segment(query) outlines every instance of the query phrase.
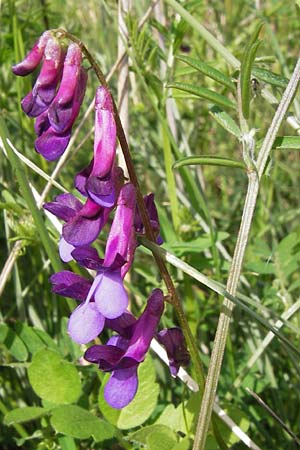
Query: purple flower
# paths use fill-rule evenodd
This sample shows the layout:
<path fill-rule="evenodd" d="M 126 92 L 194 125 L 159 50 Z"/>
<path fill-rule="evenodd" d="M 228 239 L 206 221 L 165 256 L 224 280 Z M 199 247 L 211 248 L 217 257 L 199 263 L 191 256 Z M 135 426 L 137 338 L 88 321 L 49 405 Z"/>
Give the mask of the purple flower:
<path fill-rule="evenodd" d="M 28 53 L 25 57 L 24 60 L 17 64 L 12 67 L 12 70 L 15 75 L 21 76 L 25 76 L 33 72 L 37 67 L 42 59 L 46 45 L 48 40 L 52 38 L 52 35 L 50 31 L 45 31 L 40 37 L 33 47 Z"/>
<path fill-rule="evenodd" d="M 57 40 L 52 37 L 48 39 L 44 52 L 44 57 L 40 73 L 31 92 L 23 98 L 21 105 L 24 112 L 31 117 L 36 117 L 46 111 L 55 96 L 57 86 L 60 80 L 65 55 L 65 51 Z"/>
<path fill-rule="evenodd" d="M 151 226 L 154 234 L 156 238 L 156 244 L 161 245 L 163 241 L 159 233 L 160 229 L 158 214 L 154 200 L 154 194 L 152 193 L 144 196 L 144 201 L 149 217 Z M 136 211 L 134 223 L 135 229 L 138 234 L 145 234 L 145 230 L 139 210 L 137 207 Z"/>
<path fill-rule="evenodd" d="M 67 194 L 61 194 L 56 197 L 54 202 L 46 203 L 42 206 L 53 214 L 66 222 L 63 227 L 62 236 L 60 243 L 60 253 L 64 262 L 67 262 L 73 259 L 70 254 L 75 247 L 89 245 L 97 238 L 101 230 L 108 220 L 111 209 L 101 207 L 88 198 L 84 205 L 74 196 L 69 193 Z M 72 247 L 67 247 L 69 243 Z"/>
<path fill-rule="evenodd" d="M 94 157 L 90 173 L 86 182 L 86 190 L 91 199 L 100 205 L 108 207 L 112 206 L 115 202 L 116 194 L 112 175 L 116 151 L 116 126 L 114 118 L 112 97 L 105 87 L 101 86 L 97 88 L 95 100 L 95 127 L 94 150 Z"/>
<path fill-rule="evenodd" d="M 124 407 L 132 401 L 136 393 L 138 386 L 138 381 L 137 372 L 138 366 L 144 359 L 149 348 L 151 341 L 154 336 L 164 308 L 163 292 L 159 289 L 155 289 L 152 293 L 148 300 L 146 308 L 140 317 L 131 327 L 131 336 L 127 339 L 120 336 L 114 336 L 108 341 L 106 345 L 99 345 L 91 346 L 85 353 L 84 357 L 87 361 L 98 364 L 99 368 L 112 373 L 110 378 L 105 387 L 104 396 L 108 404 L 115 408 L 119 409 Z"/>
<path fill-rule="evenodd" d="M 35 129 L 37 136 L 35 143 L 35 150 L 49 161 L 55 160 L 63 154 L 69 143 L 71 136 L 72 127 L 78 115 L 84 97 L 87 80 L 87 71 L 81 66 L 82 58 L 80 47 L 74 43 L 70 44 L 66 54 L 64 45 L 59 42 L 50 32 L 45 32 L 22 62 L 13 67 L 13 72 L 18 75 L 26 75 L 32 72 L 42 60 L 41 70 L 33 88 L 23 99 L 21 103 L 23 110 L 28 116 L 36 118 Z"/>
<path fill-rule="evenodd" d="M 158 341 L 165 347 L 169 360 L 169 364 L 171 375 L 175 377 L 177 374 L 180 366 L 185 366 L 189 364 L 190 358 L 189 352 L 188 352 L 183 334 L 180 328 L 174 326 L 173 328 L 161 330 L 157 335 Z"/>
<path fill-rule="evenodd" d="M 57 93 L 49 108 L 48 113 L 50 124 L 56 132 L 64 132 L 72 126 L 78 114 L 84 95 L 86 86 L 87 76 L 86 70 L 81 66 L 82 60 L 82 54 L 80 48 L 77 44 L 72 43 L 68 48 L 64 63 L 62 79 Z"/>
<path fill-rule="evenodd" d="M 91 286 L 84 302 L 75 309 L 70 317 L 68 325 L 68 330 L 71 337 L 76 343 L 86 343 L 93 339 L 102 331 L 104 324 L 104 318 L 110 319 L 114 319 L 122 315 L 126 309 L 128 304 L 128 296 L 123 284 L 123 278 L 129 269 L 132 262 L 135 247 L 133 221 L 135 206 L 135 191 L 133 185 L 129 183 L 123 186 L 119 194 L 116 212 L 113 221 L 108 238 L 105 253 L 104 260 L 100 259 L 96 250 L 90 247 L 81 246 L 72 251 L 72 256 L 83 266 L 90 269 L 96 270 L 97 274 Z"/>
<path fill-rule="evenodd" d="M 92 285 L 92 281 L 72 272 L 66 270 L 64 271 L 53 274 L 50 278 L 52 285 L 52 292 L 62 296 L 67 297 L 83 302 L 86 300 Z M 129 311 L 125 311 L 122 315 L 114 319 L 105 319 L 105 327 L 115 331 L 122 336 L 128 338 L 132 335 L 132 325 L 136 322 L 136 318 Z M 91 303 L 96 302 L 93 294 L 90 300 Z M 100 321 L 101 325 L 103 320 L 101 316 Z"/>
<path fill-rule="evenodd" d="M 64 62 L 62 79 L 58 90 L 47 111 L 47 115 L 37 120 L 35 127 L 38 137 L 35 143 L 35 149 L 48 160 L 52 161 L 61 156 L 65 150 L 69 142 L 71 135 L 72 127 L 79 113 L 85 92 L 87 80 L 87 72 L 81 67 L 82 57 L 81 51 L 78 45 L 73 43 L 68 48 L 67 54 Z"/>

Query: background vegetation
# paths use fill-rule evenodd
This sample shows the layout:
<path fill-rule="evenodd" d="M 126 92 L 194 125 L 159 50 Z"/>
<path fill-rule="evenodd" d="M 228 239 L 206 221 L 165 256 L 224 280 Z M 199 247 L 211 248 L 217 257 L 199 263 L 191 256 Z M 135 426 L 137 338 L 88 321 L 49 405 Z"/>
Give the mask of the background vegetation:
<path fill-rule="evenodd" d="M 35 165 L 30 167 L 18 157 L 20 168 L 32 188 L 41 195 L 56 163 L 46 163 L 34 150 L 33 122 L 22 113 L 19 100 L 30 90 L 32 79 L 12 76 L 11 65 L 20 60 L 44 30 L 61 27 L 80 38 L 97 59 L 104 73 L 108 73 L 117 59 L 118 15 L 115 0 L 11 1 L 1 2 L 0 105 L 1 109 L 0 232 L 1 299 L 0 326 L 0 410 L 1 420 L 0 447 L 5 450 L 14 448 L 37 449 L 114 448 L 189 449 L 193 438 L 200 398 L 180 381 L 171 379 L 167 368 L 153 352 L 141 368 L 141 391 L 135 402 L 120 413 L 109 409 L 102 398 L 103 374 L 94 367 L 79 364 L 83 349 L 71 342 L 66 333 L 66 325 L 70 304 L 51 293 L 48 277 L 55 271 L 36 228 L 32 210 L 25 200 L 7 152 L 6 137 L 20 153 Z M 235 86 L 239 72 L 203 38 L 191 21 L 183 19 L 168 1 L 162 3 L 161 12 L 150 12 L 140 30 L 138 23 L 152 4 L 150 0 L 135 1 L 127 20 L 130 63 L 129 143 L 143 193 L 155 192 L 165 249 L 176 256 L 179 262 L 169 266 L 205 367 L 208 363 L 223 298 L 211 288 L 185 273 L 180 263 L 185 262 L 212 281 L 225 285 L 239 227 L 247 186 L 247 171 L 231 166 L 217 166 L 214 157 L 225 157 L 243 164 L 242 143 L 227 115 L 239 123 Z M 239 287 L 240 301 L 234 311 L 218 388 L 218 402 L 261 449 L 295 449 L 299 447 L 299 387 L 300 280 L 299 183 L 300 164 L 297 128 L 286 121 L 280 129 L 279 136 L 296 136 L 288 146 L 277 139 L 262 180 Z M 300 10 L 297 1 L 209 1 L 193 0 L 180 3 L 240 61 L 244 60 L 248 42 L 260 19 L 265 24 L 260 36 L 261 42 L 252 68 L 249 124 L 258 145 L 264 137 L 274 114 L 274 107 L 265 97 L 266 89 L 279 101 L 300 53 Z M 97 80 L 90 71 L 88 87 L 69 157 L 55 178 L 61 187 L 72 191 L 74 173 L 90 161 L 93 145 L 93 113 L 84 115 L 94 96 Z M 130 294 L 132 311 L 139 314 L 152 288 L 163 286 L 150 251 L 140 246 L 127 285 Z M 180 56 L 196 58 L 221 72 L 233 82 L 233 89 L 185 62 Z M 171 170 L 172 164 L 183 157 L 209 155 L 211 163 Z M 203 91 L 188 92 L 166 86 L 175 83 L 186 83 L 215 92 L 223 97 L 205 98 Z M 220 422 L 223 438 L 228 448 L 241 449 L 248 447 Z M 59 234 L 48 218 L 45 222 L 55 252 Z M 169 306 L 163 318 L 163 327 L 178 323 L 174 311 Z M 300 122 L 300 97 L 298 93 L 289 112 Z M 61 190 L 53 184 L 45 199 L 50 202 Z M 109 82 L 112 92 L 117 95 L 117 70 Z M 217 449 L 218 445 L 210 433 L 206 449 Z M 281 335 L 269 333 L 275 323 Z M 273 413 L 260 403 L 252 391 L 266 403 Z M 194 376 L 192 365 L 187 371 Z M 225 96 L 228 104 L 220 103 Z"/>

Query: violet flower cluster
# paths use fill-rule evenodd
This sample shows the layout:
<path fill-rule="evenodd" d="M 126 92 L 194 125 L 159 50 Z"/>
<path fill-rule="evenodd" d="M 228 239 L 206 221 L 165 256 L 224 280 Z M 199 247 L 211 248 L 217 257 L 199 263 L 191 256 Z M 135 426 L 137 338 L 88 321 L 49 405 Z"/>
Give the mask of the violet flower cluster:
<path fill-rule="evenodd" d="M 117 133 L 113 101 L 109 92 L 105 87 L 99 86 L 96 91 L 95 102 L 95 122 L 94 153 L 89 165 L 75 176 L 74 185 L 83 200 L 70 193 L 60 194 L 51 202 L 45 204 L 44 208 L 64 221 L 59 244 L 59 254 L 64 263 L 74 260 L 81 266 L 96 272 L 95 278 L 90 280 L 68 270 L 61 271 L 51 276 L 52 290 L 57 294 L 75 299 L 78 303 L 68 320 L 68 333 L 77 344 L 89 344 L 107 327 L 115 332 L 106 344 L 89 346 L 84 356 L 86 360 L 97 364 L 101 370 L 112 374 L 105 388 L 105 399 L 113 408 L 123 408 L 134 398 L 138 385 L 137 367 L 144 359 L 154 336 L 165 346 L 170 362 L 171 375 L 176 376 L 180 365 L 188 363 L 189 359 L 181 329 L 175 328 L 156 332 L 164 307 L 164 298 L 161 289 L 154 289 L 148 300 L 145 308 L 139 318 L 135 318 L 128 310 L 129 299 L 123 281 L 133 262 L 135 250 L 137 246 L 136 235 L 145 233 L 144 226 L 136 204 L 136 192 L 132 182 L 124 183 L 123 170 L 115 165 Z M 13 73 L 22 76 L 32 73 L 41 62 L 41 70 L 31 92 L 22 100 L 22 108 L 27 115 L 36 118 L 35 129 L 37 135 L 35 149 L 49 161 L 60 157 L 69 143 L 72 127 L 78 115 L 85 91 L 87 79 L 86 71 L 82 66 L 82 55 L 79 46 L 73 43 L 66 49 L 52 32 L 48 31 L 42 35 L 23 61 L 13 67 Z M 158 244 L 163 243 L 159 233 L 159 222 L 153 193 L 144 198 L 152 229 Z M 92 245 L 108 222 L 110 226 L 103 259 L 99 257 L 97 250 Z M 112 222 L 110 216 L 114 210 Z"/>
<path fill-rule="evenodd" d="M 60 157 L 65 150 L 70 140 L 72 127 L 79 113 L 80 107 L 84 97 L 87 80 L 87 72 L 82 66 L 82 54 L 78 45 L 74 43 L 70 44 L 67 50 L 51 31 L 45 31 L 22 62 L 12 67 L 14 75 L 25 76 L 31 73 L 41 64 L 41 70 L 31 91 L 23 99 L 21 103 L 23 111 L 30 117 L 35 118 L 35 130 L 37 137 L 35 141 L 35 148 L 45 159 L 52 161 Z"/>

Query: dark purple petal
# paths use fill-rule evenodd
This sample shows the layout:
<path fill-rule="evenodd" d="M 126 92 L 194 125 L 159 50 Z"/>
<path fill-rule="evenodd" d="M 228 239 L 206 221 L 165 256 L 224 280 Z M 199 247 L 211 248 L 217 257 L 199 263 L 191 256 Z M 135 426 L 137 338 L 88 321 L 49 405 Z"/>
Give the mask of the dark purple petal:
<path fill-rule="evenodd" d="M 149 217 L 151 226 L 154 233 L 156 237 L 156 242 L 159 246 L 164 242 L 159 234 L 160 228 L 158 214 L 154 200 L 154 195 L 152 192 L 151 194 L 144 196 L 144 201 Z M 144 226 L 142 220 L 140 213 L 137 207 L 135 214 L 134 225 L 136 232 L 141 234 L 145 234 Z"/>
<path fill-rule="evenodd" d="M 17 64 L 12 67 L 12 70 L 15 75 L 21 76 L 25 76 L 33 72 L 36 68 L 42 59 L 47 42 L 52 36 L 50 31 L 45 31 L 40 37 L 33 47 L 28 53 L 25 57 L 24 60 Z"/>
<path fill-rule="evenodd" d="M 103 217 L 89 218 L 77 216 L 63 226 L 63 231 L 62 233 L 65 240 L 76 247 L 79 246 L 83 246 L 91 244 L 98 236 L 103 226 Z"/>
<path fill-rule="evenodd" d="M 40 136 L 50 128 L 50 123 L 48 117 L 48 113 L 46 110 L 45 112 L 41 114 L 37 117 L 35 121 L 34 128 L 35 132 L 38 137 Z"/>
<path fill-rule="evenodd" d="M 148 350 L 152 339 L 154 335 L 164 309 L 164 303 L 163 294 L 160 289 L 154 289 L 148 300 L 147 305 L 141 316 L 133 326 L 134 330 L 124 357 L 129 357 L 134 359 L 138 362 L 143 361 Z"/>
<path fill-rule="evenodd" d="M 82 266 L 92 270 L 100 270 L 102 267 L 103 261 L 104 260 L 99 258 L 97 250 L 95 248 L 87 246 L 78 246 L 72 253 L 72 255 L 77 262 Z"/>
<path fill-rule="evenodd" d="M 52 283 L 52 291 L 57 294 L 65 297 L 69 297 L 77 300 L 84 301 L 87 297 L 92 285 L 92 282 L 79 275 L 73 273 L 69 271 L 64 271 L 53 274 L 50 278 L 50 282 Z"/>
<path fill-rule="evenodd" d="M 108 267 L 112 266 L 118 253 L 125 261 L 127 257 L 129 243 L 132 237 L 133 219 L 134 215 L 136 198 L 134 186 L 130 183 L 127 183 L 121 188 L 117 203 L 117 207 L 116 211 L 109 234 L 106 246 L 104 262 L 104 266 Z"/>
<path fill-rule="evenodd" d="M 125 264 L 122 265 L 121 270 L 121 277 L 124 279 L 125 276 L 130 269 L 132 265 L 134 258 L 135 251 L 137 247 L 137 244 L 135 231 L 133 227 L 132 227 L 131 231 L 131 235 L 129 239 L 127 249 L 126 260 Z"/>
<path fill-rule="evenodd" d="M 129 404 L 133 399 L 137 391 L 138 386 L 138 382 L 137 371 L 138 365 L 126 369 L 114 371 L 111 376 L 104 389 L 104 397 L 108 404 L 114 408 L 119 409 L 123 408 Z"/>
<path fill-rule="evenodd" d="M 91 199 L 96 203 L 105 207 L 111 207 L 115 204 L 116 198 L 116 191 L 113 179 L 111 174 L 108 179 L 94 176 L 91 175 L 87 180 L 86 185 L 86 189 Z"/>
<path fill-rule="evenodd" d="M 183 334 L 180 328 L 174 327 L 175 328 L 165 329 L 161 331 L 157 334 L 158 341 L 165 347 L 169 360 L 170 371 L 172 376 L 176 376 L 178 372 L 180 366 L 185 366 L 189 364 L 190 358 L 189 352 L 188 352 Z"/>
<path fill-rule="evenodd" d="M 82 195 L 87 196 L 88 194 L 86 188 L 86 183 L 89 176 L 91 172 L 94 160 L 92 158 L 92 160 L 87 167 L 80 171 L 75 177 L 75 187 Z"/>
<path fill-rule="evenodd" d="M 105 327 L 117 332 L 117 333 L 126 338 L 130 338 L 132 335 L 133 329 L 132 325 L 136 322 L 136 319 L 131 312 L 125 311 L 122 315 L 115 319 L 106 319 L 105 322 Z"/>
<path fill-rule="evenodd" d="M 104 318 L 94 303 L 80 304 L 73 312 L 70 317 L 68 324 L 68 332 L 71 338 L 76 342 L 80 344 L 85 344 L 95 339 L 101 332 L 104 326 Z"/>
<path fill-rule="evenodd" d="M 53 161 L 59 158 L 63 154 L 67 147 L 69 143 L 71 136 L 71 130 L 67 130 L 65 133 L 59 134 L 54 131 L 51 126 L 47 131 L 37 138 L 35 142 L 35 147 L 36 151 L 42 155 L 45 159 L 49 161 Z"/>
<path fill-rule="evenodd" d="M 102 274 L 102 278 L 96 289 L 94 294 L 95 298 L 95 301 L 99 311 L 108 319 L 114 319 L 118 317 L 123 314 L 126 309 L 128 305 L 128 295 L 123 285 L 123 282 L 120 274 L 120 270 L 116 271 L 111 271 L 107 270 Z"/>
<path fill-rule="evenodd" d="M 65 221 L 68 221 L 72 219 L 82 207 L 81 203 L 76 197 L 69 193 L 59 194 L 55 199 L 55 201 L 46 203 L 42 207 L 47 210 L 59 218 Z"/>
<path fill-rule="evenodd" d="M 112 371 L 116 365 L 122 357 L 124 353 L 124 351 L 116 346 L 108 345 L 95 345 L 88 348 L 83 357 L 89 362 L 98 364 L 101 369 L 105 371 Z"/>
<path fill-rule="evenodd" d="M 65 59 L 61 83 L 58 91 L 49 109 L 48 114 L 51 125 L 57 132 L 63 132 L 71 127 L 79 113 L 80 107 L 84 97 L 87 79 L 87 72 L 81 67 L 82 57 L 80 47 L 73 42 L 68 48 L 67 54 Z"/>

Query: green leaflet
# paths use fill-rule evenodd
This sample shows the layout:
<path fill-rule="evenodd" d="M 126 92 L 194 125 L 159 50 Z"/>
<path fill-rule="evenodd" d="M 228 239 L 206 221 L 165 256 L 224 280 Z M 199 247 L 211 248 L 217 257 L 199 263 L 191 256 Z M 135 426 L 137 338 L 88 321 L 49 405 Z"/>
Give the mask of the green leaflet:
<path fill-rule="evenodd" d="M 167 87 L 171 88 L 178 89 L 204 99 L 208 100 L 213 103 L 226 108 L 235 108 L 235 104 L 230 100 L 226 97 L 222 95 L 208 89 L 185 83 L 174 82 L 167 85 Z"/>
<path fill-rule="evenodd" d="M 263 24 L 261 21 L 256 28 L 245 50 L 243 58 L 241 63 L 240 82 L 241 95 L 242 103 L 242 109 L 245 119 L 249 119 L 250 92 L 251 88 L 250 83 L 252 67 L 258 48 L 261 42 L 257 40 Z"/>
<path fill-rule="evenodd" d="M 286 88 L 287 85 L 289 80 L 286 78 L 270 71 L 262 68 L 256 67 L 252 67 L 252 74 L 260 80 L 277 87 Z"/>
<path fill-rule="evenodd" d="M 201 61 L 191 57 L 181 55 L 176 58 L 183 62 L 184 62 L 198 71 L 219 83 L 227 87 L 231 90 L 235 91 L 235 86 L 233 82 L 232 83 L 231 78 L 225 75 L 221 72 L 213 67 Z"/>
<path fill-rule="evenodd" d="M 240 129 L 236 122 L 235 122 L 229 114 L 217 106 L 215 105 L 209 110 L 209 114 L 215 119 L 217 123 L 221 126 L 227 131 L 233 135 L 239 140 L 241 140 L 241 136 L 242 134 Z"/>
<path fill-rule="evenodd" d="M 203 165 L 222 166 L 242 169 L 246 169 L 246 168 L 243 162 L 236 161 L 231 159 L 222 157 L 205 155 L 200 156 L 185 157 L 177 161 L 173 164 L 173 170 L 183 166 L 190 165 Z"/>

